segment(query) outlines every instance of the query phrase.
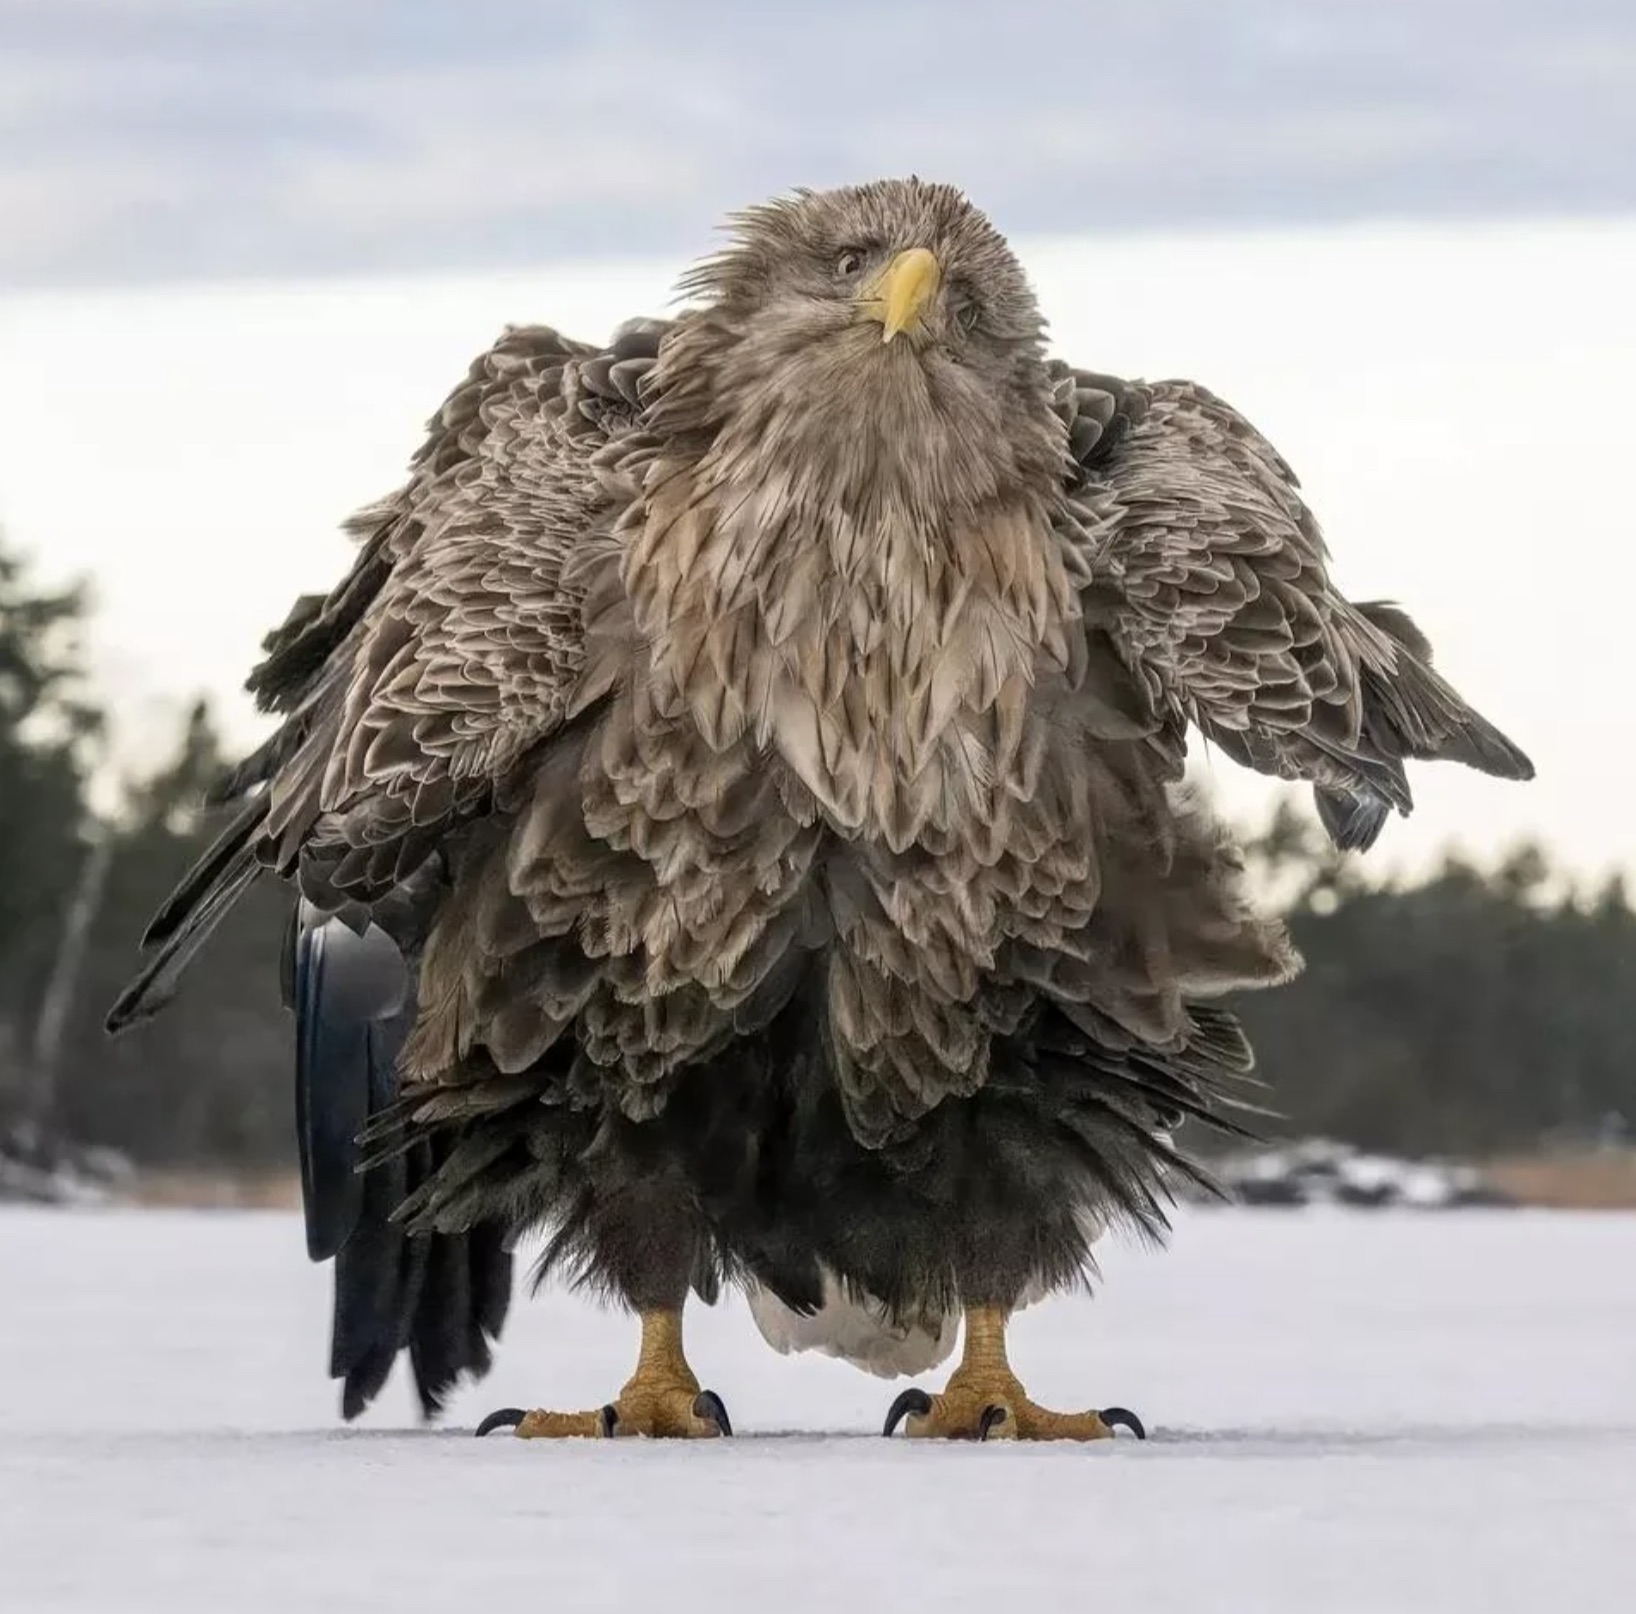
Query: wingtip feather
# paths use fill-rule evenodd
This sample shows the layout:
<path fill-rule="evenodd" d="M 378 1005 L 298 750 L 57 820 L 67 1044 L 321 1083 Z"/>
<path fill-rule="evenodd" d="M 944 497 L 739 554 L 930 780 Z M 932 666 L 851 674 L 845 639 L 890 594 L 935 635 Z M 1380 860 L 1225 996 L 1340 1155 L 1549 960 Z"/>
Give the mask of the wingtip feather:
<path fill-rule="evenodd" d="M 1314 801 L 1319 818 L 1333 846 L 1341 852 L 1367 852 L 1376 843 L 1392 811 L 1391 804 L 1379 796 L 1361 791 L 1345 792 L 1319 787 L 1314 789 Z"/>

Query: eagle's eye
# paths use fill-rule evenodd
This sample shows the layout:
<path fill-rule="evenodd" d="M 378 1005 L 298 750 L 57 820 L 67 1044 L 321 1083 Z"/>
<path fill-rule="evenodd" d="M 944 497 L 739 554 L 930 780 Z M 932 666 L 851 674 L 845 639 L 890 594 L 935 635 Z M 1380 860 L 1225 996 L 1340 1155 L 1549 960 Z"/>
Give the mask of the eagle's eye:
<path fill-rule="evenodd" d="M 969 334 L 975 329 L 981 318 L 981 309 L 976 299 L 966 296 L 959 301 L 955 311 L 956 322 L 963 333 Z"/>
<path fill-rule="evenodd" d="M 835 263 L 835 272 L 838 279 L 845 280 L 854 279 L 864 266 L 865 254 L 860 248 L 845 248 L 837 257 Z"/>

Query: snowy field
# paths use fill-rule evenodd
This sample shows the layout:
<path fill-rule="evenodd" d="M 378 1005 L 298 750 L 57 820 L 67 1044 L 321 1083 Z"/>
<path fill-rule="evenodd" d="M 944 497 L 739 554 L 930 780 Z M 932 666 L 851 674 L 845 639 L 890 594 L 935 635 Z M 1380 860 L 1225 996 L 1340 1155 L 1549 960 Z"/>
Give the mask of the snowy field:
<path fill-rule="evenodd" d="M 763 1346 L 739 1305 L 694 1313 L 690 1351 L 703 1380 L 723 1394 L 742 1435 L 722 1443 L 533 1443 L 468 1437 L 480 1414 L 500 1404 L 598 1405 L 623 1381 L 635 1347 L 631 1325 L 560 1293 L 518 1305 L 494 1375 L 456 1400 L 446 1432 L 419 1431 L 401 1385 L 355 1430 L 341 1427 L 323 1374 L 328 1274 L 305 1264 L 298 1223 L 288 1215 L 14 1211 L 0 1214 L 0 1601 L 7 1614 L 314 1610 L 728 1611 L 1047 1610 L 1365 1614 L 1628 1609 L 1636 1501 L 1636 1217 L 1519 1213 L 1187 1213 L 1168 1255 L 1110 1249 L 1099 1300 L 1053 1302 L 1018 1319 L 1012 1356 L 1037 1399 L 1062 1406 L 1120 1402 L 1142 1412 L 1155 1438 L 1089 1448 L 886 1444 L 874 1434 L 896 1387 L 824 1360 L 780 1358 Z"/>

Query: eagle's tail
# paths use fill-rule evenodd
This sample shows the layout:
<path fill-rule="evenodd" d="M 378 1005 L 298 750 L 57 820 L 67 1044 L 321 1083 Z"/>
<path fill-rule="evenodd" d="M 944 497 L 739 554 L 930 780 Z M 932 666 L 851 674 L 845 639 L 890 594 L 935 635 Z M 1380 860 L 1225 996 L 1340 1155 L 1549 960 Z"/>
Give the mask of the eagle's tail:
<path fill-rule="evenodd" d="M 308 1252 L 314 1261 L 334 1261 L 335 1293 L 329 1371 L 342 1385 L 342 1415 L 354 1419 L 376 1398 L 402 1351 L 407 1351 L 422 1414 L 433 1419 L 462 1373 L 479 1380 L 487 1371 L 510 1304 L 513 1265 L 499 1226 L 483 1225 L 467 1233 L 409 1233 L 392 1219 L 394 1210 L 436 1171 L 448 1143 L 424 1140 L 363 1172 L 359 1134 L 398 1099 L 398 1053 L 417 1012 L 412 972 L 387 932 L 372 924 L 360 933 L 302 902 L 293 917 L 285 960 L 285 995 L 296 1016 L 296 1115 Z"/>
<path fill-rule="evenodd" d="M 412 974 L 394 942 L 375 924 L 357 933 L 337 917 L 326 918 L 303 902 L 293 917 L 285 959 L 286 1000 L 297 1019 L 297 1110 L 302 1189 L 309 1256 L 335 1263 L 330 1374 L 343 1382 L 343 1417 L 356 1418 L 379 1393 L 400 1353 L 406 1350 L 423 1414 L 434 1418 L 462 1374 L 483 1377 L 509 1308 L 513 1264 L 500 1227 L 488 1223 L 461 1235 L 409 1233 L 392 1216 L 406 1197 L 434 1175 L 452 1143 L 426 1139 L 364 1171 L 358 1134 L 398 1099 L 397 1056 L 416 1014 Z"/>
<path fill-rule="evenodd" d="M 811 1351 L 837 1358 L 879 1377 L 918 1376 L 938 1366 L 953 1353 L 960 1319 L 956 1311 L 929 1308 L 913 1318 L 895 1318 L 885 1306 L 869 1297 L 850 1295 L 827 1269 L 822 1272 L 823 1296 L 818 1308 L 808 1313 L 796 1310 L 761 1285 L 750 1285 L 746 1290 L 750 1313 L 764 1340 L 782 1355 Z"/>

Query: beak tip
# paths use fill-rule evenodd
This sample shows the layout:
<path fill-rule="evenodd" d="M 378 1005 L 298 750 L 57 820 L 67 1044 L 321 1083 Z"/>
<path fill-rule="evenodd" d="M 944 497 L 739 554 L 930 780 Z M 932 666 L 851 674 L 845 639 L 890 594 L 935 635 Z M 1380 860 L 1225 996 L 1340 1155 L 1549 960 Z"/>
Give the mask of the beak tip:
<path fill-rule="evenodd" d="M 898 254 L 875 284 L 869 289 L 867 317 L 879 319 L 883 326 L 883 343 L 890 343 L 905 330 L 918 329 L 925 309 L 936 295 L 941 282 L 940 265 L 928 249 L 916 248 Z"/>

